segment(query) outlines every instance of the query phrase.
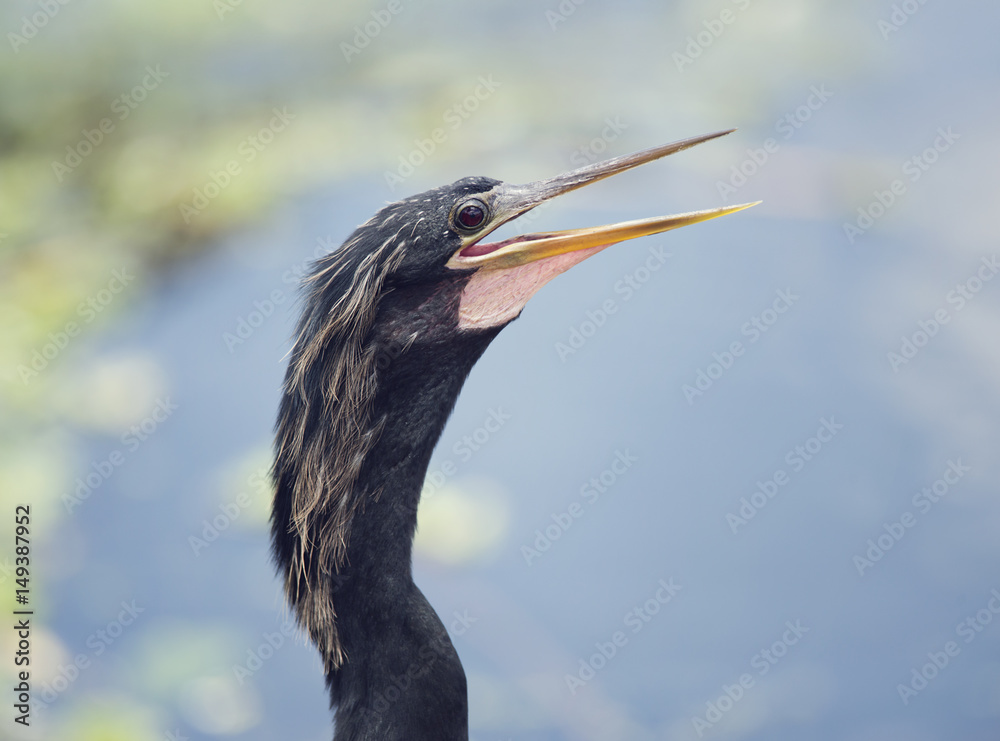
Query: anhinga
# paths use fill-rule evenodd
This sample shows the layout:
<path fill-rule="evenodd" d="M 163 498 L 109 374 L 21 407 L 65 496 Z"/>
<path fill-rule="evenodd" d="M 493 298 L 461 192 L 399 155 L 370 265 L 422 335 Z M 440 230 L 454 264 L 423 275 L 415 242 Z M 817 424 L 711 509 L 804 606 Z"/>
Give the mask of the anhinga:
<path fill-rule="evenodd" d="M 468 738 L 466 679 L 460 660 L 440 619 L 412 579 L 411 554 L 419 497 L 431 454 L 470 369 L 501 329 L 518 316 L 529 298 L 550 279 L 613 243 L 700 222 L 746 208 L 749 204 L 582 229 L 524 235 L 491 244 L 482 241 L 490 232 L 548 199 L 729 132 L 719 132 L 590 165 L 556 177 L 524 185 L 512 185 L 485 177 L 470 177 L 385 206 L 338 249 L 317 261 L 305 284 L 305 303 L 285 380 L 276 429 L 272 529 L 273 553 L 285 579 L 286 598 L 323 657 L 332 706 L 336 708 L 335 740 L 447 740 Z"/>

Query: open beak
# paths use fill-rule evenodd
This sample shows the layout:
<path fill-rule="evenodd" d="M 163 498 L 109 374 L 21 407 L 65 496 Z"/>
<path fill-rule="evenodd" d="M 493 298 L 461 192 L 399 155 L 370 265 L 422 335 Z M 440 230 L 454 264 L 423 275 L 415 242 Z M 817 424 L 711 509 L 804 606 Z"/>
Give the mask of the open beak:
<path fill-rule="evenodd" d="M 691 138 L 632 154 L 589 165 L 555 177 L 523 185 L 500 184 L 491 198 L 491 220 L 483 231 L 466 239 L 467 243 L 446 264 L 453 269 L 498 269 L 515 267 L 546 258 L 662 232 L 715 218 L 751 207 L 759 202 L 587 228 L 522 235 L 501 242 L 491 243 L 480 242 L 485 236 L 503 224 L 554 197 L 624 171 L 729 133 L 731 130 Z"/>

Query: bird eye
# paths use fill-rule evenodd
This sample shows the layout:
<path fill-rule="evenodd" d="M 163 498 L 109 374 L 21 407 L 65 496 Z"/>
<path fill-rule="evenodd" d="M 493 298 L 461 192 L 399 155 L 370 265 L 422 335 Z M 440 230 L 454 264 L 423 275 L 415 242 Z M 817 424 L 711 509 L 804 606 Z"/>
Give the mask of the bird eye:
<path fill-rule="evenodd" d="M 455 219 L 457 225 L 463 229 L 469 230 L 473 230 L 479 227 L 486 221 L 487 211 L 487 207 L 481 201 L 473 200 L 462 205 L 458 210 Z"/>

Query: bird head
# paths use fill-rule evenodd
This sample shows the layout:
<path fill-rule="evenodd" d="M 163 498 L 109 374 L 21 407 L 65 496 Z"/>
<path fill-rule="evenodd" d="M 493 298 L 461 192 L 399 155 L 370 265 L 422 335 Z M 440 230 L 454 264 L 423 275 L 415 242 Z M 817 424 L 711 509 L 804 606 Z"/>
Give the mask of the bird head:
<path fill-rule="evenodd" d="M 722 132 L 685 140 L 590 165 L 547 179 L 517 186 L 486 177 L 470 177 L 388 205 L 356 230 L 341 247 L 318 261 L 306 282 L 305 304 L 289 366 L 277 426 L 275 470 L 274 547 L 277 560 L 286 569 L 286 590 L 331 668 L 343 660 L 332 612 L 332 590 L 346 557 L 355 513 L 378 500 L 386 473 L 406 468 L 420 478 L 468 370 L 499 330 L 519 315 L 528 300 L 549 280 L 611 244 L 696 223 L 748 208 L 749 204 L 566 231 L 526 234 L 499 241 L 486 241 L 496 229 L 554 197 L 730 132 Z M 416 512 L 409 512 L 406 528 L 411 536 Z M 376 464 L 368 456 L 382 439 Z M 410 504 L 414 509 L 419 493 L 419 479 Z"/>
<path fill-rule="evenodd" d="M 387 205 L 356 231 L 341 248 L 321 260 L 310 280 L 310 301 L 323 311 L 313 313 L 318 323 L 340 325 L 352 333 L 371 323 L 377 306 L 399 334 L 427 338 L 446 332 L 501 327 L 517 317 L 531 296 L 552 278 L 611 244 L 689 225 L 745 209 L 747 204 L 566 231 L 527 234 L 496 242 L 485 241 L 493 231 L 552 198 L 730 132 L 726 131 L 692 138 L 593 164 L 547 179 L 525 184 L 511 184 L 487 177 L 469 177 Z M 397 322 L 388 316 L 396 304 L 400 310 Z"/>

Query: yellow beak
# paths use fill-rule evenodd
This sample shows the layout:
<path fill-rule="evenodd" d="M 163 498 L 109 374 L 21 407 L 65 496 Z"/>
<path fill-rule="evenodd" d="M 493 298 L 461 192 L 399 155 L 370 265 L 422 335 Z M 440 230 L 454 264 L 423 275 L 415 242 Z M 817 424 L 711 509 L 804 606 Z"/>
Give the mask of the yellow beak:
<path fill-rule="evenodd" d="M 468 238 L 462 248 L 452 256 L 446 266 L 456 269 L 498 269 L 515 267 L 545 258 L 667 231 L 740 211 L 755 205 L 759 202 L 579 229 L 523 235 L 497 243 L 481 243 L 483 238 L 498 227 L 549 199 L 626 170 L 732 132 L 726 131 L 688 139 L 588 166 L 548 179 L 524 185 L 500 184 L 490 196 L 492 216 L 488 224 L 477 234 Z"/>

